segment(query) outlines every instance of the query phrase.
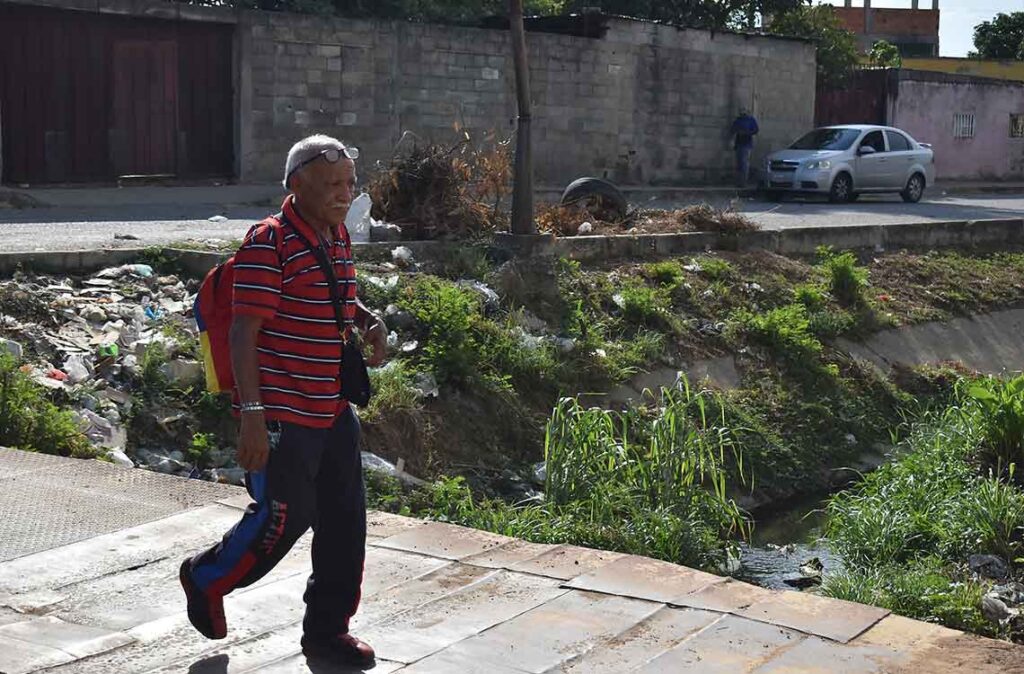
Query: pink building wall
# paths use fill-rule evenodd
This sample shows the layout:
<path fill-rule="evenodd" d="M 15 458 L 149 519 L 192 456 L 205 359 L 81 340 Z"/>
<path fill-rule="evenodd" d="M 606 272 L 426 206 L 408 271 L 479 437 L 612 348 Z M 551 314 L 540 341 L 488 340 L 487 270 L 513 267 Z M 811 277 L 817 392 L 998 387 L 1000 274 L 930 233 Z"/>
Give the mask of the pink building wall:
<path fill-rule="evenodd" d="M 938 180 L 1024 180 L 1024 138 L 1010 137 L 1010 115 L 1024 115 L 1024 83 L 918 71 L 899 71 L 899 85 L 889 102 L 889 124 L 905 130 L 920 142 L 933 144 Z M 966 113 L 975 114 L 975 134 L 973 138 L 954 138 L 954 115 Z"/>

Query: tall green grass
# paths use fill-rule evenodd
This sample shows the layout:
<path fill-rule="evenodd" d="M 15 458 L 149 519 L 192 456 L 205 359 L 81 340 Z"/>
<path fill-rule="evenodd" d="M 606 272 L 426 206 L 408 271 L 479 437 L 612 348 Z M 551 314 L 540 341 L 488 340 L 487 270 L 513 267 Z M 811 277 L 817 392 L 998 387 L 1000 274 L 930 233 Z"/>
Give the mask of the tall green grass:
<path fill-rule="evenodd" d="M 684 379 L 678 388 L 663 388 L 660 393 L 660 405 L 654 413 L 644 407 L 633 407 L 622 413 L 596 408 L 585 408 L 575 399 L 561 400 L 548 423 L 545 444 L 547 471 L 546 495 L 549 501 L 559 505 L 585 501 L 599 517 L 613 517 L 614 504 L 606 496 L 610 493 L 624 493 L 638 508 L 665 509 L 684 515 L 695 515 L 728 535 L 743 529 L 744 520 L 737 506 L 727 495 L 727 457 L 740 464 L 742 473 L 742 457 L 736 452 L 723 415 L 709 418 L 708 391 L 694 391 Z"/>
<path fill-rule="evenodd" d="M 619 412 L 584 407 L 575 399 L 560 400 L 547 425 L 545 447 L 547 463 L 546 490 L 542 500 L 519 504 L 476 498 L 462 478 L 440 480 L 410 500 L 409 512 L 542 543 L 569 543 L 656 557 L 681 564 L 710 568 L 721 562 L 734 537 L 748 533 L 747 519 L 728 494 L 727 476 L 730 467 L 742 474 L 742 461 L 720 416 L 707 413 L 711 409 L 722 409 L 721 404 L 711 405 L 712 391 L 690 389 L 684 379 L 677 388 L 663 389 L 652 404 Z"/>
<path fill-rule="evenodd" d="M 989 379 L 960 389 L 953 404 L 945 410 L 925 414 L 897 450 L 895 460 L 862 479 L 856 487 L 833 497 L 829 505 L 826 534 L 831 546 L 845 558 L 847 570 L 824 585 L 824 592 L 835 597 L 874 603 L 911 617 L 941 622 L 951 627 L 995 635 L 999 631 L 981 618 L 979 602 L 986 586 L 968 573 L 965 563 L 971 554 L 995 554 L 1014 566 L 1024 553 L 1024 491 L 1016 484 L 1017 462 L 1002 463 L 1003 470 L 993 470 L 993 451 L 1004 460 L 1013 458 L 1023 438 L 1017 435 L 1017 411 L 1024 399 L 1019 377 L 1006 383 Z"/>

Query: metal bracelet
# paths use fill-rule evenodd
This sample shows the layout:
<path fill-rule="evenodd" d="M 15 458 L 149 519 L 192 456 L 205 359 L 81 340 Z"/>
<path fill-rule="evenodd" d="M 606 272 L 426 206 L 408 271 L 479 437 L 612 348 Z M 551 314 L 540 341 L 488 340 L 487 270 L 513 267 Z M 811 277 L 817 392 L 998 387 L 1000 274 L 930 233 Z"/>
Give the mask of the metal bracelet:
<path fill-rule="evenodd" d="M 249 402 L 247 403 L 240 403 L 239 408 L 241 413 L 252 413 L 257 412 L 261 413 L 264 412 L 264 407 L 262 403 L 258 402 Z"/>

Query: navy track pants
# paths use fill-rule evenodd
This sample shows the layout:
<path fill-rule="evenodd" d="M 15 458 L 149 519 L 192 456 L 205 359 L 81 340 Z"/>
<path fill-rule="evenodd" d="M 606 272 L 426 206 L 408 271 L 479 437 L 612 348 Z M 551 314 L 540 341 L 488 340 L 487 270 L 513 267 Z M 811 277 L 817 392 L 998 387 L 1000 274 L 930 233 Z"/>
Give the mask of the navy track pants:
<path fill-rule="evenodd" d="M 313 527 L 312 569 L 303 598 L 307 606 L 303 626 L 306 635 L 327 636 L 347 632 L 349 620 L 358 608 L 365 556 L 366 522 L 365 490 L 359 448 L 360 424 L 352 408 L 346 409 L 329 429 L 317 429 L 284 422 L 269 422 L 270 456 L 262 471 L 246 473 L 246 486 L 255 503 L 250 504 L 241 519 L 215 546 L 196 556 L 192 562 L 192 577 L 199 587 L 208 593 L 224 596 L 236 588 L 252 585 L 270 571 L 309 528 Z"/>

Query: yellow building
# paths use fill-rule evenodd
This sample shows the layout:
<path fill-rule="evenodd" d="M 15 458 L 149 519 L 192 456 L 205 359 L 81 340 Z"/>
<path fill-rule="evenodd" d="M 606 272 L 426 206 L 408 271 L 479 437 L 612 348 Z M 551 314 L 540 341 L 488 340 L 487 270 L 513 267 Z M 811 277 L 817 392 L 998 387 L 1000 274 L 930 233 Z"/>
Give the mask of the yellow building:
<path fill-rule="evenodd" d="M 964 58 L 936 57 L 934 58 L 902 58 L 902 66 L 908 69 L 976 76 L 1007 80 L 1024 81 L 1024 61 L 1004 60 L 985 60 Z"/>

